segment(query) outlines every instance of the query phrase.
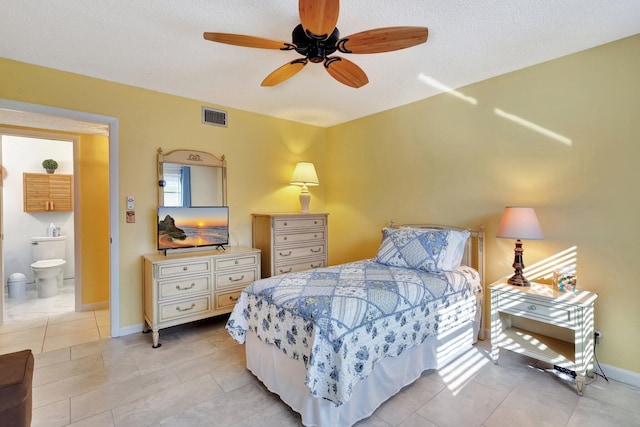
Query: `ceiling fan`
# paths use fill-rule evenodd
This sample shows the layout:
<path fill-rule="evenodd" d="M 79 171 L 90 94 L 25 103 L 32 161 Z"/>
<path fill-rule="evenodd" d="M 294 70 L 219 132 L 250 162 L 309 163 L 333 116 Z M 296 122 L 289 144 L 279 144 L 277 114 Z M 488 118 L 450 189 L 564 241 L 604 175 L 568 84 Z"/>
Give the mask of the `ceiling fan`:
<path fill-rule="evenodd" d="M 329 56 L 336 52 L 362 54 L 387 52 L 407 48 L 426 42 L 428 35 L 428 28 L 407 26 L 372 29 L 341 38 L 336 25 L 339 13 L 339 0 L 299 0 L 299 14 L 301 23 L 293 29 L 292 43 L 246 35 L 211 32 L 204 32 L 204 39 L 211 41 L 239 46 L 268 49 L 294 50 L 304 57 L 286 63 L 274 71 L 263 80 L 261 86 L 274 86 L 290 78 L 303 69 L 308 62 L 318 63 L 323 62 L 325 68 L 331 76 L 341 83 L 356 88 L 362 87 L 368 83 L 367 75 L 358 65 L 340 56 Z"/>

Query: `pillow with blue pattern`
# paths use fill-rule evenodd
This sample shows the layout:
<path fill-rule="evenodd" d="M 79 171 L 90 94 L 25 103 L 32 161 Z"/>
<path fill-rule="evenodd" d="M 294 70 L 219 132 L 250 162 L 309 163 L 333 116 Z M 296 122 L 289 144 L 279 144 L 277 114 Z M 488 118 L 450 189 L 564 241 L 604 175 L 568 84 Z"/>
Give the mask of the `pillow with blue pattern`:
<path fill-rule="evenodd" d="M 465 244 L 471 232 L 464 230 L 454 230 L 424 229 L 405 227 L 399 228 L 386 228 L 382 229 L 383 238 L 375 259 L 379 263 L 392 266 L 416 269 L 430 272 L 441 271 L 453 271 L 460 265 L 464 252 Z"/>

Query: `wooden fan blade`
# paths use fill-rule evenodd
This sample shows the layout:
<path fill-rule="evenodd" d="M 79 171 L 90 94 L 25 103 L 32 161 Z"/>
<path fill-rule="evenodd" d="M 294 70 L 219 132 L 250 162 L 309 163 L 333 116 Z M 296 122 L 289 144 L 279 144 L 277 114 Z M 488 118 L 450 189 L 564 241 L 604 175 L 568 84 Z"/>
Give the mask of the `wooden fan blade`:
<path fill-rule="evenodd" d="M 426 42 L 428 35 L 428 28 L 424 27 L 388 27 L 369 30 L 354 34 L 340 39 L 337 43 L 338 50 L 345 53 L 365 54 L 370 53 L 378 53 L 398 50 L 410 47 Z"/>
<path fill-rule="evenodd" d="M 325 60 L 324 65 L 331 76 L 340 82 L 348 86 L 356 88 L 362 87 L 368 83 L 368 78 L 364 71 L 356 64 L 344 58 L 338 57 L 330 57 Z"/>
<path fill-rule="evenodd" d="M 339 0 L 299 0 L 299 12 L 301 23 L 308 35 L 313 38 L 323 40 L 329 37 L 335 28 L 337 23 L 339 12 Z"/>
<path fill-rule="evenodd" d="M 208 32 L 204 32 L 204 39 L 211 41 L 228 44 L 246 47 L 269 49 L 290 50 L 296 48 L 293 44 L 285 42 L 253 36 L 224 33 Z"/>
<path fill-rule="evenodd" d="M 307 64 L 308 60 L 304 58 L 300 58 L 290 62 L 280 67 L 274 71 L 265 78 L 261 84 L 261 86 L 274 86 L 290 78 L 296 74 L 303 69 L 306 64 Z"/>

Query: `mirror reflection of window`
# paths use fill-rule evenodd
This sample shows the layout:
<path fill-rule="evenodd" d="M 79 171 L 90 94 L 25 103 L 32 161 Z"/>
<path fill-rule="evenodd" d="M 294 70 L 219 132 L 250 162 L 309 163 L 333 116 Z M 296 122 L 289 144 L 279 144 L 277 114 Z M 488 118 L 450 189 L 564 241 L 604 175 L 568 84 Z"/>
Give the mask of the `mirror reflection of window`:
<path fill-rule="evenodd" d="M 161 187 L 162 193 L 163 206 L 221 206 L 224 204 L 223 193 L 223 168 L 217 167 L 194 165 L 189 166 L 176 163 L 163 163 L 162 168 L 162 178 L 165 183 L 164 187 Z"/>
<path fill-rule="evenodd" d="M 164 193 L 164 206 L 183 206 L 183 199 L 181 170 L 181 166 L 176 164 L 164 164 L 164 175 L 163 177 L 165 182 Z"/>

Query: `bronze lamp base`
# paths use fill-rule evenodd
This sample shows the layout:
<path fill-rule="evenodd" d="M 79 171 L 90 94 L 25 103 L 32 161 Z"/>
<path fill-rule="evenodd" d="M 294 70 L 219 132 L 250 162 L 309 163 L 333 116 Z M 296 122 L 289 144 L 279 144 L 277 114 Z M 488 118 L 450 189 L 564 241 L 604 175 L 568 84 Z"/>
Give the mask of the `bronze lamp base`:
<path fill-rule="evenodd" d="M 516 286 L 521 286 L 525 287 L 531 285 L 529 281 L 521 274 L 519 274 L 521 275 L 515 274 L 507 280 L 508 284 Z"/>
<path fill-rule="evenodd" d="M 524 277 L 523 272 L 524 266 L 522 253 L 523 255 L 522 243 L 520 239 L 516 240 L 514 252 L 515 253 L 513 267 L 515 271 L 513 276 L 508 279 L 508 284 L 516 286 L 530 286 L 530 282 Z"/>

